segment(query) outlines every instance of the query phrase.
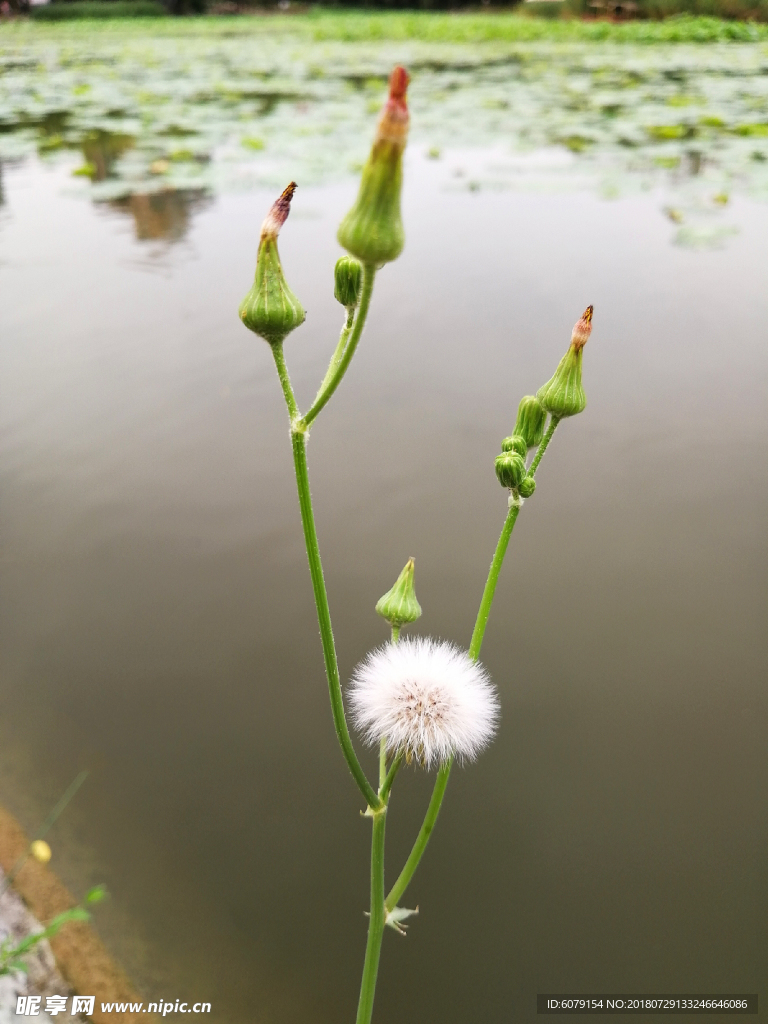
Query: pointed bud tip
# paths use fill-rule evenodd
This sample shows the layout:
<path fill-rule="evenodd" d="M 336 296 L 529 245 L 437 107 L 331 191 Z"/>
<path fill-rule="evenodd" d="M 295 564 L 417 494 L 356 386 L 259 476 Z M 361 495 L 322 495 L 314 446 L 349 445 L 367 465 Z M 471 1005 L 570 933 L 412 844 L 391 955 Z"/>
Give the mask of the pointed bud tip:
<path fill-rule="evenodd" d="M 305 321 L 306 314 L 299 300 L 287 284 L 278 252 L 277 236 L 288 215 L 292 198 L 297 186 L 292 181 L 272 206 L 262 225 L 254 283 L 239 307 L 239 317 L 246 327 L 272 344 L 281 343 L 288 334 Z"/>
<path fill-rule="evenodd" d="M 388 98 L 384 106 L 377 130 L 376 141 L 390 141 L 404 148 L 409 126 L 409 113 L 406 100 L 406 94 L 410 79 L 408 73 L 404 67 L 396 66 L 390 77 Z"/>
<path fill-rule="evenodd" d="M 594 309 L 593 305 L 589 305 L 579 320 L 574 326 L 572 334 L 571 344 L 577 351 L 584 347 L 590 336 L 592 328 L 593 313 Z"/>
<path fill-rule="evenodd" d="M 553 377 L 538 390 L 536 397 L 544 410 L 558 420 L 582 412 L 586 406 L 587 401 L 582 382 L 582 368 L 583 348 L 591 335 L 593 314 L 593 307 L 591 304 L 574 326 L 570 346 L 564 357 L 560 361 Z"/>
<path fill-rule="evenodd" d="M 396 66 L 392 71 L 389 82 L 389 100 L 398 101 L 405 103 L 407 89 L 410 82 L 410 77 L 406 69 L 401 66 Z"/>
<path fill-rule="evenodd" d="M 277 237 L 282 226 L 285 222 L 290 211 L 291 202 L 297 186 L 296 182 L 291 182 L 271 207 L 261 227 L 261 239 L 268 237 Z"/>

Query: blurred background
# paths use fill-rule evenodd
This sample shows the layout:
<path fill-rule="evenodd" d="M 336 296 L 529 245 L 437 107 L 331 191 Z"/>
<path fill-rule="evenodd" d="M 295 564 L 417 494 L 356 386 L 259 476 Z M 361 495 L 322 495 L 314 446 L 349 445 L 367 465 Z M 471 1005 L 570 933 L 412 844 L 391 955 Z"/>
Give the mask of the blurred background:
<path fill-rule="evenodd" d="M 56 872 L 76 892 L 105 881 L 113 897 L 96 915 L 105 942 L 147 997 L 212 1001 L 215 1022 L 334 1022 L 353 1019 L 365 940 L 370 828 L 334 738 L 293 479 L 286 415 L 267 345 L 244 330 L 235 312 L 252 279 L 260 220 L 289 179 L 300 184 L 279 244 L 287 277 L 309 314 L 285 346 L 300 404 L 311 401 L 336 341 L 343 313 L 332 297 L 337 225 L 352 202 L 391 64 L 410 66 L 412 126 L 403 193 L 406 251 L 379 275 L 365 338 L 344 383 L 311 432 L 310 473 L 343 679 L 387 633 L 373 606 L 413 554 L 422 631 L 466 646 L 507 503 L 492 466 L 520 400 L 550 377 L 586 304 L 596 309 L 583 369 L 588 409 L 558 430 L 515 531 L 481 654 L 499 689 L 504 713 L 497 741 L 475 766 L 455 770 L 433 840 L 405 901 L 421 909 L 406 938 L 386 934 L 375 1020 L 497 1021 L 534 1018 L 537 991 L 760 992 L 766 979 L 766 443 L 768 207 L 767 49 L 760 28 L 739 23 L 575 23 L 504 17 L 494 38 L 475 38 L 491 21 L 389 22 L 389 35 L 374 43 L 353 18 L 313 16 L 51 26 L 14 22 L 0 30 L 0 280 L 0 515 L 3 543 L 0 799 L 32 832 L 80 768 L 92 774 L 50 836 Z M 389 880 L 399 871 L 427 805 L 432 779 L 410 769 L 396 783 L 387 835 Z"/>

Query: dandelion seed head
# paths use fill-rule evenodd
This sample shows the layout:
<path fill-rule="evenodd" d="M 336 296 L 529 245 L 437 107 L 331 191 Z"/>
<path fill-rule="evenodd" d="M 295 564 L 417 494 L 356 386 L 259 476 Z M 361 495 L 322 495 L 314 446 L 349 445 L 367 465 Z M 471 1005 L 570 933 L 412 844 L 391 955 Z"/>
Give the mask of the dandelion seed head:
<path fill-rule="evenodd" d="M 415 758 L 429 768 L 454 756 L 472 761 L 494 736 L 499 713 L 499 705 L 494 686 L 483 666 L 471 660 L 467 653 L 452 644 L 427 638 L 405 638 L 397 644 L 388 644 L 371 652 L 355 669 L 349 688 L 349 702 L 355 724 L 369 743 L 376 744 L 384 737 L 389 751 L 403 752 L 408 759 Z"/>

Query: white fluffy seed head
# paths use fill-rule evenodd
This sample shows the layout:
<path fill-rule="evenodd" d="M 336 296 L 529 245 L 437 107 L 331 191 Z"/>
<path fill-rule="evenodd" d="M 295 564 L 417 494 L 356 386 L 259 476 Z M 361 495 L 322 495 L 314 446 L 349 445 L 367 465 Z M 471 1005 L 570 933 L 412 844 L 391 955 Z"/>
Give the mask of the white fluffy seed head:
<path fill-rule="evenodd" d="M 499 713 L 499 705 L 494 686 L 482 665 L 472 661 L 467 653 L 452 644 L 427 638 L 404 638 L 397 644 L 388 644 L 373 651 L 354 670 L 348 693 L 354 721 L 369 743 L 377 744 L 385 737 L 389 751 L 404 753 L 407 759 L 415 758 L 427 767 L 446 761 L 451 756 L 472 761 L 494 736 Z"/>

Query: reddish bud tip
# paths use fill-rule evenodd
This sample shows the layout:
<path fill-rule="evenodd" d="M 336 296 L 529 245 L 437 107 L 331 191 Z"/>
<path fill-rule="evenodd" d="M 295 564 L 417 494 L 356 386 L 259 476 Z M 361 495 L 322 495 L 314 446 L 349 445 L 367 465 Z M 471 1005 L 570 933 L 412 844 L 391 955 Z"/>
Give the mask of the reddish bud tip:
<path fill-rule="evenodd" d="M 270 237 L 276 237 L 288 216 L 292 199 L 297 186 L 296 182 L 291 182 L 286 188 L 270 209 L 261 227 L 261 238 Z"/>
<path fill-rule="evenodd" d="M 390 77 L 388 98 L 384 106 L 378 127 L 375 141 L 386 141 L 396 143 L 399 147 L 404 148 L 407 136 L 409 123 L 409 114 L 406 101 L 406 93 L 410 78 L 404 67 L 396 66 Z"/>
<path fill-rule="evenodd" d="M 593 306 L 589 305 L 580 319 L 574 326 L 572 334 L 571 345 L 577 351 L 583 348 L 590 336 L 592 328 Z"/>
<path fill-rule="evenodd" d="M 405 104 L 406 93 L 410 80 L 407 70 L 401 66 L 396 66 L 391 74 L 389 84 L 390 89 L 389 96 L 390 100 L 399 101 Z"/>

